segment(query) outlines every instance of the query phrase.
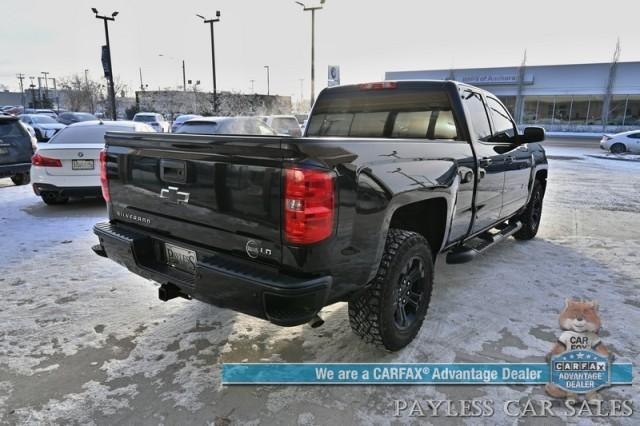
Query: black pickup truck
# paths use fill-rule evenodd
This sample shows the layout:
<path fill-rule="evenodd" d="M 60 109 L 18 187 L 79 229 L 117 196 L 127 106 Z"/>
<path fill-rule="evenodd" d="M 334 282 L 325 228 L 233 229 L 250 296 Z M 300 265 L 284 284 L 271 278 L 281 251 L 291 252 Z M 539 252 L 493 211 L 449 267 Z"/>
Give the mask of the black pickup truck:
<path fill-rule="evenodd" d="M 108 205 L 109 221 L 93 227 L 100 241 L 93 251 L 117 262 L 137 274 L 160 283 L 159 296 L 163 301 L 176 297 L 193 298 L 271 321 L 279 325 L 320 324 L 319 311 L 326 305 L 347 300 L 351 329 L 365 340 L 395 351 L 410 343 L 420 329 L 430 302 L 435 256 L 445 252 L 449 263 L 463 263 L 507 236 L 522 240 L 532 239 L 538 230 L 547 175 L 547 162 L 543 148 L 544 129 L 527 127 L 521 135 L 505 106 L 491 93 L 454 81 L 387 81 L 323 89 L 313 108 L 304 137 L 108 133 L 101 158 L 103 193 Z"/>

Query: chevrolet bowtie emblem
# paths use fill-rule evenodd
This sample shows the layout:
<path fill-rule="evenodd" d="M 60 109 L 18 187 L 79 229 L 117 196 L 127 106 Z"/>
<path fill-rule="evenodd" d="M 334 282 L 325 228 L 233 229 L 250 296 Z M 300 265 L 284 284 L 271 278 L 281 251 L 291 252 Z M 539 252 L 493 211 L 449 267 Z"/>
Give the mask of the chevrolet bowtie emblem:
<path fill-rule="evenodd" d="M 185 192 L 178 191 L 179 188 L 170 186 L 167 188 L 162 189 L 160 193 L 160 197 L 169 201 L 176 204 L 186 204 L 189 202 L 189 198 L 190 194 Z"/>

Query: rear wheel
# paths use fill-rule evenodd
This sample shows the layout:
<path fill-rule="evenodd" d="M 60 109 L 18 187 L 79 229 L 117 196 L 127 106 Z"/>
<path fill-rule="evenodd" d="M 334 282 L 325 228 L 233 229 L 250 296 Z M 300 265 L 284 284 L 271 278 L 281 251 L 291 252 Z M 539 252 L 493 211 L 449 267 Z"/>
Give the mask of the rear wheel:
<path fill-rule="evenodd" d="M 433 261 L 428 242 L 418 233 L 397 229 L 390 229 L 388 234 L 382 259 L 376 276 L 365 291 L 350 301 L 348 306 L 351 329 L 366 342 L 379 345 L 390 351 L 399 350 L 411 342 L 419 331 L 423 322 L 430 302 L 433 278 Z"/>
<path fill-rule="evenodd" d="M 516 240 L 529 240 L 535 237 L 538 231 L 541 218 L 544 194 L 544 190 L 542 182 L 536 178 L 530 199 L 524 212 L 517 217 L 516 220 L 522 222 L 522 228 L 513 235 Z"/>
<path fill-rule="evenodd" d="M 615 143 L 611 146 L 610 150 L 612 153 L 617 154 L 623 153 L 626 152 L 626 146 L 622 143 Z"/>
<path fill-rule="evenodd" d="M 44 202 L 48 205 L 58 205 L 67 203 L 69 199 L 67 196 L 64 196 L 59 193 L 51 191 L 41 192 L 41 197 Z"/>
<path fill-rule="evenodd" d="M 24 185 L 29 183 L 30 181 L 30 177 L 29 173 L 23 173 L 12 176 L 11 179 L 15 185 L 19 186 L 20 185 Z"/>

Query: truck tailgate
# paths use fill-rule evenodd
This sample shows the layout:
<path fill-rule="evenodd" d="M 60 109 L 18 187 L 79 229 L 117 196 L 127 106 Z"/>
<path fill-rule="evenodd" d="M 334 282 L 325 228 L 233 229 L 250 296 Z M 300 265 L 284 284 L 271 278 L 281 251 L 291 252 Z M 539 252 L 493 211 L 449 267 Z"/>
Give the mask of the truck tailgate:
<path fill-rule="evenodd" d="M 281 263 L 281 192 L 282 162 L 281 141 L 279 137 L 238 136 L 162 135 L 114 132 L 106 134 L 108 180 L 111 203 L 110 219 L 145 227 L 176 240 L 228 252 L 267 263 Z"/>

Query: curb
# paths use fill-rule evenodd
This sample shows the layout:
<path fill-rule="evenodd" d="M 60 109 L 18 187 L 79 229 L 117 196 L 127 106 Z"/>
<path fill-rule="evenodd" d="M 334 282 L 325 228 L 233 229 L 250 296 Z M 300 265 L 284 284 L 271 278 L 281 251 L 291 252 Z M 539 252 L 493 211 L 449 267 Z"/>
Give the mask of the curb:
<path fill-rule="evenodd" d="M 635 159 L 622 158 L 614 157 L 609 157 L 600 155 L 586 154 L 585 153 L 586 156 L 594 158 L 601 159 L 619 161 L 635 162 L 640 163 L 640 157 Z"/>

